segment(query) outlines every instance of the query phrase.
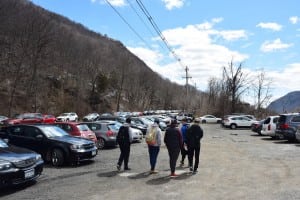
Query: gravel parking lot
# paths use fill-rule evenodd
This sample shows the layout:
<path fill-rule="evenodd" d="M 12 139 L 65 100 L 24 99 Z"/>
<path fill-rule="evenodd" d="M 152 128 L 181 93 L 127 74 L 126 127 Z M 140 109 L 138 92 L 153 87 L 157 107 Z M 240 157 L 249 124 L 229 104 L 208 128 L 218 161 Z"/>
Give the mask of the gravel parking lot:
<path fill-rule="evenodd" d="M 300 199 L 300 144 L 277 140 L 273 140 L 267 137 L 259 136 L 247 129 L 231 130 L 222 128 L 217 124 L 203 124 L 204 136 L 202 142 L 199 172 L 194 175 L 188 174 L 188 168 L 177 168 L 177 173 L 181 175 L 176 178 L 169 178 L 168 154 L 166 148 L 162 146 L 158 159 L 157 168 L 160 173 L 153 175 L 148 175 L 149 165 L 147 147 L 145 143 L 136 143 L 132 145 L 130 161 L 131 172 L 116 172 L 116 163 L 119 153 L 119 149 L 115 148 L 102 150 L 93 162 L 85 162 L 76 167 L 67 166 L 60 168 L 54 168 L 46 164 L 43 174 L 35 184 L 30 184 L 0 191 L 0 198 L 8 200 L 27 199 L 87 199 L 91 200 L 106 199 L 130 199 L 135 200 L 146 199 L 203 199 L 207 200 L 226 199 L 230 200 L 237 199 L 250 200 L 254 199 L 275 200 Z"/>

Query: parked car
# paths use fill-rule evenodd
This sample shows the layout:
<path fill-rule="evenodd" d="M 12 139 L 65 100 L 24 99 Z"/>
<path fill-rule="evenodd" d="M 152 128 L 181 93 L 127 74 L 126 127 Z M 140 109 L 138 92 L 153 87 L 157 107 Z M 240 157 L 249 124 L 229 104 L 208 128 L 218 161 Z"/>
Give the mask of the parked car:
<path fill-rule="evenodd" d="M 13 118 L 9 118 L 3 121 L 4 126 L 5 125 L 22 124 L 32 124 L 43 123 L 44 121 L 43 115 L 40 113 L 22 113 L 24 114 L 20 114 Z"/>
<path fill-rule="evenodd" d="M 201 123 L 221 123 L 222 119 L 220 118 L 218 118 L 213 115 L 205 115 L 199 118 L 199 119 Z"/>
<path fill-rule="evenodd" d="M 297 129 L 300 125 L 300 113 L 291 113 L 287 114 L 283 114 L 279 115 L 279 117 L 278 121 L 276 125 L 275 136 L 281 139 L 285 139 L 291 141 L 295 141 L 296 139 L 296 133 Z"/>
<path fill-rule="evenodd" d="M 143 135 L 146 135 L 147 130 L 150 124 L 152 124 L 152 122 L 151 121 L 146 119 L 147 118 L 137 117 L 131 117 L 131 127 L 138 129 L 142 131 Z"/>
<path fill-rule="evenodd" d="M 96 143 L 97 143 L 97 138 L 95 134 L 87 125 L 79 123 L 80 122 L 57 122 L 52 125 L 55 125 L 61 128 L 65 131 L 71 135 L 76 137 L 80 137 L 92 140 L 93 141 Z"/>
<path fill-rule="evenodd" d="M 0 139 L 0 188 L 7 186 L 15 185 L 35 180 L 40 176 L 43 170 L 44 161 L 42 159 L 41 155 L 37 153 L 30 150 L 14 146 L 6 143 L 4 140 Z"/>
<path fill-rule="evenodd" d="M 43 160 L 46 162 L 50 162 L 54 166 L 60 166 L 66 163 L 76 164 L 82 160 L 91 159 L 97 155 L 97 148 L 94 142 L 87 139 L 71 136 L 69 134 L 59 127 L 47 124 L 42 124 L 38 125 L 15 125 L 3 127 L 0 133 L 0 138 L 8 139 L 10 144 L 32 150 L 42 155 Z"/>
<path fill-rule="evenodd" d="M 184 113 L 182 113 L 176 116 L 176 120 L 181 121 L 184 117 L 186 119 L 188 123 L 192 122 L 194 120 L 194 116 L 193 115 L 189 113 L 190 114 Z"/>
<path fill-rule="evenodd" d="M 125 123 L 126 118 L 125 118 L 118 116 L 101 116 L 97 117 L 96 121 L 106 120 L 117 121 L 121 123 Z"/>
<path fill-rule="evenodd" d="M 77 114 L 73 112 L 69 112 L 71 113 L 63 113 L 56 117 L 56 121 L 59 122 L 69 121 L 73 121 L 77 122 L 79 118 Z"/>
<path fill-rule="evenodd" d="M 253 123 L 257 121 L 255 121 L 250 119 L 250 118 L 243 116 L 232 116 L 228 117 L 228 118 L 224 120 L 224 126 L 227 127 L 232 128 L 230 129 L 235 129 L 241 127 L 241 128 L 244 127 L 244 128 L 246 127 L 250 128 Z"/>
<path fill-rule="evenodd" d="M 142 142 L 143 134 L 141 130 L 131 127 L 130 127 L 132 135 L 132 142 Z M 101 121 L 96 121 L 99 122 L 108 123 L 113 124 L 113 128 L 117 130 L 117 134 L 119 130 L 122 125 L 123 124 L 117 121 L 105 120 L 99 120 Z"/>
<path fill-rule="evenodd" d="M 85 121 L 96 121 L 96 120 L 100 115 L 97 113 L 89 113 L 88 115 L 84 116 L 82 120 Z"/>
<path fill-rule="evenodd" d="M 272 138 L 276 138 L 275 132 L 276 128 L 276 124 L 279 118 L 279 116 L 270 116 L 265 119 L 263 125 L 262 123 L 262 127 L 261 134 L 264 135 L 271 136 Z"/>
<path fill-rule="evenodd" d="M 166 130 L 167 126 L 167 125 L 162 118 L 160 118 L 156 116 L 144 116 L 140 118 L 145 118 L 151 121 L 150 125 L 155 122 L 153 121 L 156 119 L 158 119 L 159 123 L 158 125 L 161 130 L 164 131 Z"/>
<path fill-rule="evenodd" d="M 98 149 L 102 149 L 109 146 L 116 146 L 117 144 L 116 139 L 118 131 L 118 127 L 115 126 L 115 123 L 103 122 L 95 121 L 97 122 L 84 122 L 80 123 L 83 124 L 89 127 L 90 130 L 93 131 L 97 138 L 97 147 Z"/>
<path fill-rule="evenodd" d="M 54 115 L 48 114 L 44 114 L 43 117 L 43 123 L 54 123 L 56 121 L 56 117 Z"/>
<path fill-rule="evenodd" d="M 4 124 L 4 122 L 3 121 L 8 119 L 8 117 L 0 115 L 0 125 Z"/>
<path fill-rule="evenodd" d="M 261 135 L 262 126 L 265 120 L 262 120 L 254 122 L 251 126 L 251 130 L 254 132 L 259 133 L 257 134 Z"/>

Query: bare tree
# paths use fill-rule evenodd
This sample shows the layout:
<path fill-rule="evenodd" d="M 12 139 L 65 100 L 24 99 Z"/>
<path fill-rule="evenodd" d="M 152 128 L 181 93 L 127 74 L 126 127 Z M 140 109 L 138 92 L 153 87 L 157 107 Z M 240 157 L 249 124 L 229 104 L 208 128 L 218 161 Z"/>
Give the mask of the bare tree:
<path fill-rule="evenodd" d="M 272 81 L 272 80 L 267 78 L 266 75 L 265 71 L 262 69 L 255 78 L 253 83 L 252 86 L 254 93 L 256 108 L 259 113 L 261 113 L 262 108 L 268 104 L 272 96 L 270 92 L 271 92 L 270 85 L 271 87 Z"/>
<path fill-rule="evenodd" d="M 236 112 L 236 107 L 240 100 L 241 96 L 248 88 L 248 84 L 250 84 L 246 81 L 247 77 L 247 74 L 244 74 L 242 70 L 242 63 L 240 63 L 237 67 L 233 65 L 233 61 L 232 59 L 228 66 L 223 68 L 223 74 L 225 78 L 225 82 L 227 87 L 227 91 L 229 92 L 231 103 L 231 111 L 232 113 Z"/>

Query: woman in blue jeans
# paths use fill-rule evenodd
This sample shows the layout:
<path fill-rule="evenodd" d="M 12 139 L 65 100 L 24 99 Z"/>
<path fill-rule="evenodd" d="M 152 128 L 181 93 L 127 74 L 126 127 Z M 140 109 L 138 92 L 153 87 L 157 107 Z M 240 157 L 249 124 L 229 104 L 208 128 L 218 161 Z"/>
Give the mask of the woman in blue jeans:
<path fill-rule="evenodd" d="M 150 163 L 151 168 L 150 169 L 150 174 L 157 173 L 157 172 L 155 169 L 156 164 L 158 155 L 160 150 L 162 134 L 160 129 L 159 126 L 159 120 L 157 119 L 155 119 L 154 122 L 148 130 L 147 135 L 146 133 L 146 138 L 147 138 L 149 134 L 154 134 L 154 138 L 156 139 L 150 143 L 148 143 L 148 148 Z"/>

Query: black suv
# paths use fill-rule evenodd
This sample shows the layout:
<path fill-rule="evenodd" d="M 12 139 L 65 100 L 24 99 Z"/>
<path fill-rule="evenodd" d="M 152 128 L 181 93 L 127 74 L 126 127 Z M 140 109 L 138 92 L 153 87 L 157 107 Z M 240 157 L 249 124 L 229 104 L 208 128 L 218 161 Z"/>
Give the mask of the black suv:
<path fill-rule="evenodd" d="M 296 140 L 296 136 L 295 134 L 297 130 L 298 126 L 300 126 L 300 113 L 293 113 L 289 114 L 281 114 L 276 125 L 276 132 L 275 130 L 276 137 L 282 138 L 290 141 L 294 141 Z"/>
<path fill-rule="evenodd" d="M 42 124 L 40 125 L 15 125 L 4 127 L 0 133 L 0 138 L 8 139 L 10 144 L 25 148 L 30 149 L 42 155 L 44 161 L 50 161 L 52 165 L 57 166 L 62 165 L 66 163 L 77 164 L 80 160 L 91 159 L 97 155 L 97 149 L 94 142 L 90 140 L 83 138 L 75 137 L 71 136 L 59 127 L 51 125 L 46 125 Z"/>

